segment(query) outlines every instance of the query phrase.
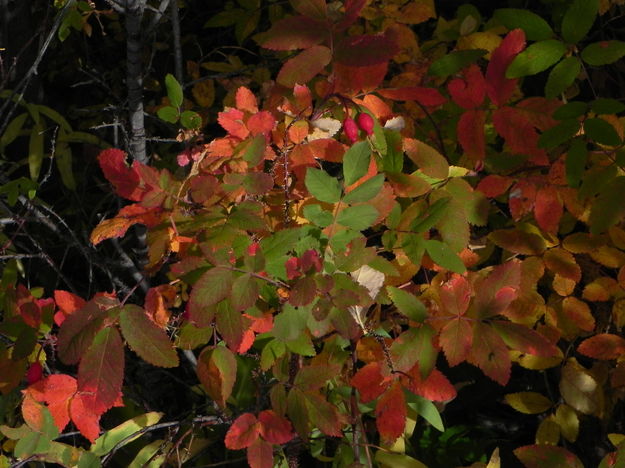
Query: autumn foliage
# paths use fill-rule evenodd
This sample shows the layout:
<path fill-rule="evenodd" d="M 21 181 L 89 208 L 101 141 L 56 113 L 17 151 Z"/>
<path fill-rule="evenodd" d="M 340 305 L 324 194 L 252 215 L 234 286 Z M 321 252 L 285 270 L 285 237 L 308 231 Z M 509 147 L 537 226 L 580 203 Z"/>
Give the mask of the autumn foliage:
<path fill-rule="evenodd" d="M 154 413 L 133 417 L 114 429 L 100 421 L 113 408 L 125 406 L 130 390 L 123 385 L 127 359 L 138 358 L 157 368 L 175 369 L 194 357 L 196 390 L 208 403 L 195 416 L 210 417 L 210 436 L 195 424 L 178 441 L 154 438 L 152 459 L 174 464 L 176 450 L 195 430 L 204 445 L 223 443 L 226 450 L 243 450 L 252 468 L 267 468 L 305 456 L 340 466 L 422 466 L 414 428 L 429 426 L 444 432 L 445 406 L 461 402 L 475 381 L 457 379 L 464 371 L 503 388 L 505 405 L 522 415 L 536 415 L 530 439 L 511 448 L 494 445 L 473 466 L 499 467 L 501 458 L 528 467 L 580 467 L 588 457 L 577 443 L 585 425 L 601 423 L 605 447 L 601 467 L 622 466 L 624 458 L 622 416 L 625 381 L 625 204 L 623 103 L 605 96 L 588 101 L 574 98 L 585 79 L 579 68 L 610 66 L 625 54 L 625 43 L 615 40 L 596 42 L 586 35 L 612 2 L 574 0 L 554 26 L 527 10 L 499 9 L 488 22 L 473 8 L 459 9 L 456 19 L 439 18 L 433 39 L 418 37 L 410 26 L 437 21 L 433 2 L 291 1 L 289 10 L 255 38 L 262 48 L 283 60 L 273 80 L 262 85 L 227 83 L 224 108 L 213 116 L 223 135 L 215 138 L 185 129 L 179 135 L 186 145 L 168 167 L 140 164 L 118 148 L 103 149 L 96 158 L 104 176 L 125 204 L 113 218 L 102 220 L 90 234 L 93 247 L 124 237 L 135 224 L 147 227 L 147 273 L 153 280 L 143 303 L 133 304 L 111 290 L 86 298 L 58 289 L 45 300 L 5 276 L 1 282 L 5 314 L 0 332 L 12 342 L 0 350 L 0 392 L 20 392 L 22 425 L 0 426 L 0 433 L 16 442 L 12 454 L 20 459 L 33 455 L 67 466 L 98 463 L 160 420 Z M 91 443 L 72 446 L 54 440 L 71 425 Z M 544 73 L 539 94 L 523 85 L 538 73 Z"/>

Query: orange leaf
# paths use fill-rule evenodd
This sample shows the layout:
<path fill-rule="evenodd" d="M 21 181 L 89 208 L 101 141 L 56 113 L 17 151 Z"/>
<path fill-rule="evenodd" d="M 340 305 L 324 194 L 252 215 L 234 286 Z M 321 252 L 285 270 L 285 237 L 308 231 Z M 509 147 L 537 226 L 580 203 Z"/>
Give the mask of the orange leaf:
<path fill-rule="evenodd" d="M 625 339 L 618 335 L 602 333 L 604 334 L 598 334 L 583 341 L 578 347 L 578 352 L 592 358 L 606 360 L 619 359 L 625 352 Z"/>
<path fill-rule="evenodd" d="M 276 121 L 274 117 L 270 112 L 266 111 L 261 111 L 251 116 L 248 120 L 246 124 L 247 128 L 253 136 L 261 134 L 264 135 L 269 135 L 276 125 Z"/>
<path fill-rule="evenodd" d="M 238 450 L 249 447 L 259 438 L 260 429 L 260 425 L 256 417 L 250 413 L 244 413 L 236 419 L 229 429 L 225 437 L 225 444 L 228 449 L 233 450 Z"/>
<path fill-rule="evenodd" d="M 540 188 L 536 195 L 534 214 L 539 227 L 545 231 L 555 235 L 558 230 L 561 218 L 563 214 L 563 204 L 558 194 L 557 188 L 551 185 Z"/>
<path fill-rule="evenodd" d="M 423 106 L 434 107 L 444 104 L 446 102 L 446 98 L 435 88 L 422 87 L 414 86 L 415 87 L 393 88 L 380 89 L 376 92 L 384 97 L 392 100 L 405 101 L 416 101 Z"/>
<path fill-rule="evenodd" d="M 250 445 L 247 450 L 247 459 L 251 468 L 273 468 L 274 464 L 273 449 L 272 445 L 259 438 Z"/>
<path fill-rule="evenodd" d="M 576 282 L 580 281 L 582 272 L 580 267 L 576 262 L 575 258 L 569 251 L 559 248 L 554 248 L 549 250 L 544 254 L 543 259 L 546 267 L 553 272 Z"/>
<path fill-rule="evenodd" d="M 227 108 L 222 112 L 218 112 L 218 122 L 229 134 L 242 140 L 250 134 L 243 121 L 245 114 L 240 110 L 232 108 Z"/>
<path fill-rule="evenodd" d="M 148 227 L 153 227 L 161 222 L 161 212 L 160 208 L 146 208 L 138 204 L 124 206 L 119 212 L 115 218 L 105 220 L 101 221 L 91 233 L 90 240 L 94 245 L 96 245 L 106 239 L 114 237 L 122 237 L 131 226 L 138 223 L 144 224 Z"/>
<path fill-rule="evenodd" d="M 55 316 L 55 322 L 59 327 L 65 319 L 65 317 L 71 314 L 75 311 L 83 307 L 86 303 L 86 301 L 80 297 L 70 292 L 62 290 L 54 290 L 54 299 L 59 311 Z"/>
<path fill-rule="evenodd" d="M 237 89 L 236 96 L 236 108 L 242 111 L 246 111 L 252 113 L 257 113 L 258 111 L 257 102 L 256 98 L 252 92 L 247 88 L 242 86 Z"/>
<path fill-rule="evenodd" d="M 259 414 L 258 419 L 260 422 L 260 434 L 265 440 L 273 444 L 279 445 L 287 443 L 295 437 L 292 426 L 289 420 L 279 415 L 272 410 L 264 410 Z"/>
<path fill-rule="evenodd" d="M 472 342 L 472 330 L 468 321 L 458 318 L 450 321 L 445 325 L 441 331 L 439 338 L 439 342 L 450 366 L 452 367 L 460 363 L 466 359 L 470 351 Z"/>
<path fill-rule="evenodd" d="M 399 381 L 395 381 L 391 386 L 380 398 L 377 403 L 375 411 L 376 418 L 376 425 L 380 434 L 382 441 L 387 444 L 393 443 L 399 436 L 403 434 L 405 428 L 407 411 L 403 389 Z"/>
<path fill-rule="evenodd" d="M 524 353 L 544 357 L 552 357 L 558 355 L 558 349 L 555 345 L 542 335 L 534 330 L 523 325 L 505 321 L 492 321 L 491 324 L 493 328 L 510 348 L 520 351 Z"/>
<path fill-rule="evenodd" d="M 407 386 L 414 393 L 432 401 L 438 401 L 442 402 L 449 401 L 456 397 L 457 392 L 455 388 L 447 378 L 437 369 L 433 369 L 425 380 L 421 380 L 421 374 L 418 364 L 408 373 L 411 378 Z"/>
<path fill-rule="evenodd" d="M 81 433 L 84 436 L 93 443 L 98 436 L 100 431 L 99 422 L 101 414 L 94 412 L 87 407 L 89 406 L 84 400 L 85 394 L 77 393 L 69 404 L 69 411 L 73 422 Z"/>
<path fill-rule="evenodd" d="M 451 315 L 459 316 L 464 315 L 468 308 L 472 293 L 471 285 L 469 283 L 466 278 L 458 274 L 453 274 L 451 279 L 440 286 L 439 295 L 442 310 Z"/>

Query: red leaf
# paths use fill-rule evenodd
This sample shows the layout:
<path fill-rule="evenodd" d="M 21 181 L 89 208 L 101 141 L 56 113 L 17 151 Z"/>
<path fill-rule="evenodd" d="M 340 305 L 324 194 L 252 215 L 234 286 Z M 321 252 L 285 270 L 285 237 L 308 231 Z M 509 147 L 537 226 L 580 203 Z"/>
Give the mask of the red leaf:
<path fill-rule="evenodd" d="M 398 48 L 394 41 L 383 35 L 360 35 L 356 36 L 348 36 L 335 47 L 334 54 L 334 58 L 339 64 L 355 67 L 369 66 L 376 65 L 388 62 L 398 51 Z"/>
<path fill-rule="evenodd" d="M 497 175 L 488 175 L 479 182 L 475 190 L 481 191 L 486 196 L 490 198 L 494 198 L 506 192 L 510 187 L 514 181 L 514 180 L 508 177 L 501 176 Z"/>
<path fill-rule="evenodd" d="M 525 35 L 522 29 L 516 29 L 509 32 L 498 47 L 492 52 L 491 59 L 486 72 L 487 92 L 491 100 L 496 104 L 500 106 L 506 103 L 511 96 L 516 86 L 517 79 L 507 79 L 505 76 L 506 70 L 517 54 L 521 52 L 525 46 Z"/>
<path fill-rule="evenodd" d="M 544 357 L 550 357 L 558 355 L 558 348 L 544 336 L 527 326 L 506 321 L 492 321 L 491 324 L 493 328 L 510 348 L 520 351 L 524 353 Z"/>
<path fill-rule="evenodd" d="M 43 368 L 40 362 L 36 361 L 30 365 L 26 374 L 26 378 L 29 385 L 31 385 L 39 381 L 43 378 Z"/>
<path fill-rule="evenodd" d="M 446 98 L 435 88 L 420 87 L 414 86 L 416 87 L 393 88 L 379 89 L 377 93 L 388 99 L 403 101 L 415 101 L 424 106 L 435 107 L 443 104 L 446 102 Z"/>
<path fill-rule="evenodd" d="M 262 35 L 261 45 L 265 48 L 276 50 L 287 50 L 306 49 L 321 43 L 327 38 L 330 32 L 325 23 L 305 16 L 300 15 L 282 19 L 274 23 L 271 29 Z"/>
<path fill-rule="evenodd" d="M 448 85 L 448 89 L 454 102 L 460 106 L 468 110 L 477 108 L 482 104 L 486 95 L 486 82 L 479 67 L 474 64 L 464 70 L 464 79 L 457 78 L 450 81 Z"/>
<path fill-rule="evenodd" d="M 260 422 L 260 434 L 265 440 L 273 444 L 279 445 L 287 443 L 295 437 L 292 426 L 289 420 L 279 415 L 272 410 L 264 410 L 259 414 L 258 419 Z"/>
<path fill-rule="evenodd" d="M 468 361 L 477 366 L 489 377 L 502 385 L 506 385 L 510 377 L 511 367 L 511 362 L 508 349 L 503 341 L 490 325 L 480 322 L 475 322 L 473 333 L 473 345 Z"/>
<path fill-rule="evenodd" d="M 466 278 L 458 274 L 453 274 L 452 278 L 440 286 L 439 295 L 442 310 L 444 310 L 447 314 L 460 316 L 464 314 L 468 308 L 472 293 L 471 285 L 469 283 Z"/>
<path fill-rule="evenodd" d="M 578 352 L 592 358 L 597 359 L 610 360 L 620 358 L 625 352 L 625 339 L 618 335 L 602 333 L 604 334 L 598 334 L 584 340 L 578 347 Z"/>
<path fill-rule="evenodd" d="M 115 327 L 107 327 L 98 332 L 92 343 L 80 361 L 78 376 L 78 390 L 83 394 L 82 401 L 86 408 L 97 414 L 101 414 L 113 406 L 122 388 L 124 369 L 124 347 L 119 333 Z"/>
<path fill-rule="evenodd" d="M 378 64 L 367 66 L 350 66 L 339 63 L 333 63 L 334 86 L 335 92 L 347 94 L 352 96 L 363 92 L 370 92 L 376 89 L 384 79 L 388 69 L 388 62 L 383 62 Z"/>
<path fill-rule="evenodd" d="M 238 450 L 249 447 L 251 445 L 259 438 L 260 430 L 260 425 L 256 417 L 250 413 L 244 413 L 236 419 L 227 432 L 225 438 L 225 446 L 231 450 Z"/>
<path fill-rule="evenodd" d="M 340 437 L 343 435 L 341 430 L 345 422 L 345 418 L 343 414 L 339 412 L 336 406 L 328 402 L 325 397 L 313 392 L 301 393 L 304 395 L 308 416 L 312 422 L 320 431 L 329 436 L 336 437 Z"/>
<path fill-rule="evenodd" d="M 558 230 L 561 218 L 563 214 L 563 204 L 558 194 L 556 187 L 550 185 L 539 188 L 536 195 L 534 213 L 535 218 L 539 227 L 545 231 L 552 234 L 556 234 Z"/>
<path fill-rule="evenodd" d="M 496 266 L 486 278 L 477 280 L 473 288 L 481 293 L 476 295 L 474 302 L 474 307 L 477 313 L 480 318 L 486 318 L 496 315 L 501 314 L 517 296 L 520 287 L 521 269 L 521 262 L 513 260 Z"/>
<path fill-rule="evenodd" d="M 465 360 L 469 354 L 472 342 L 472 328 L 468 321 L 459 318 L 452 320 L 446 324 L 440 332 L 439 341 L 448 362 L 451 367 L 455 366 Z"/>
<path fill-rule="evenodd" d="M 91 344 L 98 331 L 104 326 L 103 321 L 106 315 L 98 306 L 95 302 L 91 301 L 82 308 L 66 318 L 59 331 L 58 338 L 58 351 L 60 359 L 67 364 L 76 364 L 80 359 Z"/>
<path fill-rule="evenodd" d="M 287 61 L 283 66 L 277 76 L 276 82 L 286 87 L 291 88 L 298 84 L 302 84 L 308 82 L 324 69 L 330 62 L 332 55 L 331 50 L 325 46 L 317 45 L 307 49 Z"/>
<path fill-rule="evenodd" d="M 363 403 L 367 403 L 373 400 L 382 394 L 387 389 L 388 385 L 381 373 L 380 363 L 376 362 L 372 362 L 357 371 L 349 383 L 359 391 L 361 400 Z"/>
<path fill-rule="evenodd" d="M 338 24 L 334 28 L 338 31 L 342 31 L 346 29 L 354 23 L 367 2 L 366 0 L 346 0 L 344 8 L 345 8 L 345 12 L 344 16 Z"/>
<path fill-rule="evenodd" d="M 247 88 L 242 86 L 237 89 L 236 96 L 236 108 L 240 110 L 249 112 L 253 114 L 258 112 L 257 101 L 255 95 Z"/>
<path fill-rule="evenodd" d="M 486 150 L 484 127 L 486 120 L 486 112 L 482 110 L 468 110 L 462 114 L 457 123 L 457 132 L 458 140 L 464 152 L 472 161 L 480 161 L 485 158 Z"/>
<path fill-rule="evenodd" d="M 237 365 L 236 359 L 232 351 L 225 347 L 220 346 L 213 348 L 207 347 L 202 352 L 198 358 L 196 371 L 199 379 L 209 396 L 223 408 L 226 406 L 226 400 L 230 397 L 236 379 Z"/>
<path fill-rule="evenodd" d="M 101 168 L 105 176 L 113 185 L 117 193 L 124 198 L 134 201 L 140 201 L 144 192 L 140 185 L 141 180 L 137 168 L 136 161 L 131 168 L 126 163 L 126 152 L 113 148 L 101 151 L 98 156 L 98 160 Z"/>
<path fill-rule="evenodd" d="M 250 468 L 273 468 L 274 464 L 273 449 L 272 445 L 260 439 L 256 439 L 247 449 L 247 458 Z"/>
<path fill-rule="evenodd" d="M 246 125 L 248 129 L 252 135 L 269 135 L 274 128 L 276 123 L 274 116 L 268 111 L 261 111 L 251 116 L 248 120 Z"/>
<path fill-rule="evenodd" d="M 100 413 L 93 412 L 88 403 L 85 403 L 84 399 L 87 395 L 79 393 L 74 396 L 69 405 L 70 416 L 73 422 L 84 437 L 85 437 L 93 443 L 99 435 L 100 427 L 99 428 Z"/>
<path fill-rule="evenodd" d="M 376 424 L 382 440 L 386 444 L 390 444 L 403 434 L 405 428 L 407 411 L 403 389 L 399 381 L 395 381 L 389 389 L 381 396 L 376 405 L 375 413 L 376 417 Z"/>
<path fill-rule="evenodd" d="M 532 182 L 521 178 L 513 187 L 509 194 L 509 206 L 511 214 L 514 220 L 518 221 L 525 215 L 533 211 L 535 204 L 537 189 L 536 185 Z"/>
<path fill-rule="evenodd" d="M 240 139 L 244 139 L 248 136 L 249 132 L 243 121 L 245 114 L 240 110 L 232 108 L 226 108 L 226 110 L 218 113 L 218 123 L 231 135 Z"/>
<path fill-rule="evenodd" d="M 451 383 L 438 369 L 433 369 L 425 380 L 421 380 L 421 373 L 417 364 L 409 373 L 411 379 L 409 382 L 408 388 L 414 393 L 432 401 L 437 401 L 444 402 L 449 401 L 455 398 L 457 394 L 455 387 Z"/>
<path fill-rule="evenodd" d="M 496 130 L 505 140 L 506 144 L 513 153 L 531 156 L 531 161 L 536 164 L 545 165 L 549 163 L 546 152 L 538 147 L 539 136 L 533 124 L 527 118 L 524 112 L 520 112 L 518 109 L 507 106 L 498 109 L 494 112 L 492 117 L 494 126 Z"/>

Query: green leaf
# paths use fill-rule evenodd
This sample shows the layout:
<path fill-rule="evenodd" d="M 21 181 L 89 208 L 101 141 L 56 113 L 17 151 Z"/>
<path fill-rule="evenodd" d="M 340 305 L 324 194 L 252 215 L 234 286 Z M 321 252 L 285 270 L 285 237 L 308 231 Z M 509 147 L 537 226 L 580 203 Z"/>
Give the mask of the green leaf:
<path fill-rule="evenodd" d="M 453 51 L 434 61 L 430 66 L 428 70 L 428 74 L 433 76 L 446 77 L 454 74 L 476 61 L 487 53 L 487 51 L 483 49 L 473 49 L 469 50 Z"/>
<path fill-rule="evenodd" d="M 179 359 L 171 341 L 165 331 L 150 319 L 144 309 L 136 305 L 128 304 L 121 309 L 119 319 L 122 332 L 130 347 L 134 351 L 145 361 L 153 365 L 161 367 L 177 367 L 179 363 Z"/>
<path fill-rule="evenodd" d="M 545 40 L 533 44 L 516 56 L 506 71 L 506 78 L 512 79 L 536 74 L 545 70 L 560 60 L 566 49 L 565 45 L 561 41 L 555 40 Z"/>
<path fill-rule="evenodd" d="M 354 203 L 360 203 L 368 201 L 376 196 L 380 191 L 383 185 L 385 179 L 384 174 L 377 174 L 377 175 L 367 180 L 350 192 L 345 195 L 343 202 L 351 204 Z"/>
<path fill-rule="evenodd" d="M 432 260 L 434 262 L 440 266 L 449 270 L 460 274 L 464 273 L 466 269 L 460 257 L 446 244 L 437 240 L 427 240 L 425 243 L 425 249 Z"/>
<path fill-rule="evenodd" d="M 172 74 L 167 74 L 165 78 L 165 83 L 168 97 L 172 106 L 176 108 L 181 108 L 183 101 L 183 94 L 181 86 L 176 79 Z"/>
<path fill-rule="evenodd" d="M 550 150 L 564 143 L 575 136 L 580 129 L 581 123 L 576 119 L 568 119 L 562 121 L 557 125 L 543 132 L 538 141 L 538 147 Z"/>
<path fill-rule="evenodd" d="M 19 135 L 22 129 L 25 122 L 29 115 L 26 111 L 16 117 L 8 124 L 4 133 L 0 137 L 0 150 L 2 150 L 9 144 L 15 140 Z"/>
<path fill-rule="evenodd" d="M 199 129 L 202 123 L 202 119 L 200 115 L 194 111 L 186 110 L 181 113 L 180 117 L 180 121 L 182 125 L 185 129 Z"/>
<path fill-rule="evenodd" d="M 306 187 L 313 196 L 322 202 L 331 203 L 335 203 L 339 201 L 341 197 L 341 189 L 338 180 L 332 177 L 325 171 L 316 168 L 308 167 L 305 178 L 305 183 Z"/>
<path fill-rule="evenodd" d="M 410 226 L 410 231 L 421 233 L 428 231 L 438 223 L 447 212 L 447 209 L 451 200 L 451 197 L 445 197 L 437 200 L 430 206 L 425 213 L 413 220 Z"/>
<path fill-rule="evenodd" d="M 410 394 L 407 399 L 408 405 L 414 409 L 417 413 L 425 419 L 435 428 L 441 432 L 445 431 L 444 425 L 439 412 L 435 405 L 429 400 L 418 395 Z"/>
<path fill-rule="evenodd" d="M 234 25 L 241 17 L 241 16 L 245 14 L 245 10 L 238 8 L 233 8 L 233 9 L 221 11 L 213 15 L 209 20 L 204 23 L 204 28 L 221 28 Z"/>
<path fill-rule="evenodd" d="M 494 18 L 499 21 L 510 30 L 518 28 L 522 29 L 525 33 L 526 39 L 534 41 L 542 41 L 551 38 L 554 34 L 552 29 L 546 21 L 536 14 L 527 9 L 505 8 L 494 11 Z"/>
<path fill-rule="evenodd" d="M 198 326 L 208 326 L 212 321 L 214 314 L 212 307 L 224 299 L 230 296 L 233 282 L 233 275 L 231 270 L 224 268 L 218 267 L 206 270 L 193 286 L 189 299 L 189 305 L 188 305 L 190 317 Z"/>
<path fill-rule="evenodd" d="M 157 112 L 157 116 L 162 120 L 173 124 L 177 122 L 180 115 L 178 110 L 171 106 L 165 106 L 160 108 Z"/>
<path fill-rule="evenodd" d="M 245 152 L 242 159 L 249 163 L 250 167 L 254 167 L 264 160 L 264 155 L 266 144 L 265 136 L 263 134 L 259 134 L 249 141 L 246 147 Z"/>
<path fill-rule="evenodd" d="M 625 176 L 618 176 L 603 186 L 598 196 L 592 205 L 589 220 L 591 234 L 599 234 L 606 231 L 610 227 L 620 222 L 625 214 L 625 205 L 623 202 L 623 194 L 625 194 Z"/>
<path fill-rule="evenodd" d="M 595 21 L 599 7 L 599 0 L 573 0 L 563 17 L 561 31 L 563 39 L 569 43 L 574 44 L 578 42 L 586 36 Z"/>
<path fill-rule="evenodd" d="M 579 187 L 582 177 L 584 173 L 588 156 L 588 152 L 585 141 L 581 138 L 577 138 L 572 141 L 566 156 L 565 165 L 567 184 L 571 187 L 575 188 Z"/>
<path fill-rule="evenodd" d="M 561 106 L 553 112 L 553 118 L 557 120 L 563 120 L 580 117 L 585 114 L 588 110 L 588 105 L 586 102 L 576 101 L 572 101 Z"/>
<path fill-rule="evenodd" d="M 383 170 L 386 172 L 395 173 L 401 173 L 403 166 L 404 155 L 402 147 L 402 138 L 399 132 L 392 130 L 385 129 L 384 133 L 387 144 L 386 152 L 383 156 L 382 161 Z"/>
<path fill-rule="evenodd" d="M 332 224 L 334 220 L 332 213 L 328 211 L 323 209 L 320 205 L 316 204 L 310 205 L 305 205 L 303 209 L 303 213 L 305 218 L 314 224 L 322 228 L 326 227 Z"/>
<path fill-rule="evenodd" d="M 90 449 L 90 452 L 98 456 L 102 456 L 108 453 L 120 443 L 120 447 L 129 443 L 137 439 L 142 434 L 137 434 L 139 431 L 155 424 L 162 418 L 163 413 L 153 412 L 140 415 L 128 420 L 121 424 L 107 431 L 95 440 Z"/>
<path fill-rule="evenodd" d="M 159 452 L 163 451 L 165 444 L 164 440 L 157 439 L 141 448 L 135 457 L 128 466 L 128 468 L 158 468 L 165 465 L 166 454 L 162 453 L 157 455 Z"/>
<path fill-rule="evenodd" d="M 71 190 L 75 190 L 76 184 L 74 177 L 72 165 L 72 152 L 71 148 L 67 142 L 61 141 L 59 138 L 55 150 L 55 162 L 61 176 L 61 180 L 66 187 Z M 65 133 L 62 129 L 59 133 Z"/>
<path fill-rule="evenodd" d="M 571 56 L 565 58 L 553 68 L 549 74 L 545 87 L 545 97 L 550 99 L 556 97 L 565 91 L 568 87 L 572 85 L 581 70 L 581 61 L 576 57 Z"/>
<path fill-rule="evenodd" d="M 611 146 L 621 145 L 622 141 L 615 128 L 611 124 L 604 120 L 599 118 L 589 118 L 584 121 L 584 131 L 586 135 L 596 143 Z"/>
<path fill-rule="evenodd" d="M 258 298 L 259 294 L 259 289 L 258 280 L 248 273 L 247 273 L 240 276 L 233 282 L 231 300 L 231 304 L 235 310 L 241 312 L 253 306 Z"/>
<path fill-rule="evenodd" d="M 610 64 L 615 62 L 622 58 L 625 54 L 625 42 L 616 40 L 609 41 L 603 41 L 592 43 L 587 46 L 582 50 L 581 55 L 582 59 L 588 64 L 592 66 L 600 66 Z"/>
<path fill-rule="evenodd" d="M 352 145 L 345 153 L 343 159 L 343 170 L 345 185 L 349 186 L 366 174 L 369 166 L 371 151 L 368 141 L 361 141 Z"/>
<path fill-rule="evenodd" d="M 423 322 L 427 315 L 425 307 L 423 303 L 413 295 L 401 289 L 392 286 L 388 286 L 387 289 L 389 296 L 399 311 L 411 320 L 418 322 Z"/>
<path fill-rule="evenodd" d="M 337 217 L 337 222 L 342 225 L 358 231 L 364 230 L 372 226 L 373 223 L 377 218 L 379 214 L 376 208 L 370 205 L 357 205 L 355 206 L 347 207 L 340 212 Z"/>
<path fill-rule="evenodd" d="M 39 121 L 31 130 L 29 142 L 29 149 L 28 160 L 30 176 L 33 181 L 37 180 L 42 166 L 44 155 L 44 128 Z"/>
<path fill-rule="evenodd" d="M 597 114 L 617 114 L 625 111 L 625 104 L 615 99 L 599 98 L 591 102 L 591 110 Z"/>
<path fill-rule="evenodd" d="M 40 433 L 33 431 L 17 442 L 14 448 L 14 455 L 19 458 L 25 459 L 34 454 L 46 454 L 50 448 L 51 440 Z"/>
<path fill-rule="evenodd" d="M 390 452 L 383 450 L 378 450 L 375 455 L 375 460 L 381 467 L 406 468 L 427 468 L 427 466 L 419 461 L 407 455 L 403 454 Z"/>

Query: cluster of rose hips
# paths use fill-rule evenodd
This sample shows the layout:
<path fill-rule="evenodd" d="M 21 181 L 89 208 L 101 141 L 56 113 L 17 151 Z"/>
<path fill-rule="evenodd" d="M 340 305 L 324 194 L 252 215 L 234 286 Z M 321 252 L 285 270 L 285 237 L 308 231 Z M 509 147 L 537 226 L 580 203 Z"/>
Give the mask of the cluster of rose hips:
<path fill-rule="evenodd" d="M 348 116 L 343 123 L 343 127 L 346 135 L 351 142 L 352 143 L 356 142 L 359 138 L 359 134 L 360 130 L 364 131 L 369 136 L 373 135 L 374 121 L 370 114 L 362 112 L 357 115 L 356 120 Z"/>

